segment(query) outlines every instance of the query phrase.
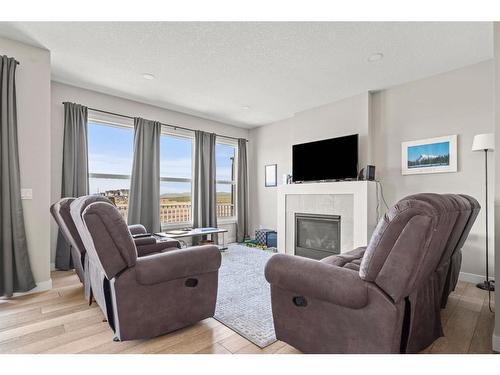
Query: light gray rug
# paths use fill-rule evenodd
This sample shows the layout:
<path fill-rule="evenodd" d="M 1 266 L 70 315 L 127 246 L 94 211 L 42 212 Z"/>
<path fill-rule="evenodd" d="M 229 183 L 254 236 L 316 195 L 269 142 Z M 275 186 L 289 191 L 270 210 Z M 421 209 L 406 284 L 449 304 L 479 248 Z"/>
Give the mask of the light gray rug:
<path fill-rule="evenodd" d="M 264 267 L 268 260 L 274 253 L 270 251 L 261 250 L 231 243 L 226 251 L 222 253 L 222 263 L 219 273 L 219 283 L 215 318 L 231 329 L 260 347 L 265 347 L 276 341 L 272 316 L 270 287 L 264 276 Z"/>

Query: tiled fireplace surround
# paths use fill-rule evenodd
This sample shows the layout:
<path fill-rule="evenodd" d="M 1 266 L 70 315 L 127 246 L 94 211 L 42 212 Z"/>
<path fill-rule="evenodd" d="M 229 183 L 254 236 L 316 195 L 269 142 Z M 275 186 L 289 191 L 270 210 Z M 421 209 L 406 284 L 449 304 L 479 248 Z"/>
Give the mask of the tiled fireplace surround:
<path fill-rule="evenodd" d="M 295 213 L 334 215 L 339 215 L 341 219 L 341 253 L 360 246 L 366 246 L 377 222 L 376 203 L 376 183 L 371 181 L 350 181 L 348 182 L 334 182 L 299 184 L 281 185 L 278 189 L 278 252 L 294 255 L 295 243 Z"/>

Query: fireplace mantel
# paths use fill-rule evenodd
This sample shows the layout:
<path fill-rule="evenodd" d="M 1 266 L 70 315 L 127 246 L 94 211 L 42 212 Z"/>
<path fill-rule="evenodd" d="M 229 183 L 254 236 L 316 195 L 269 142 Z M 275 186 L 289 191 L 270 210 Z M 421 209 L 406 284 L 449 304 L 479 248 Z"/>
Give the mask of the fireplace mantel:
<path fill-rule="evenodd" d="M 377 206 L 377 193 L 376 182 L 372 181 L 343 181 L 339 182 L 308 183 L 296 184 L 288 184 L 280 185 L 277 190 L 278 200 L 277 224 L 278 240 L 278 252 L 282 253 L 293 254 L 294 252 L 293 246 L 287 245 L 287 238 L 293 238 L 294 234 L 289 232 L 293 230 L 287 219 L 289 211 L 286 205 L 290 206 L 290 202 L 286 202 L 294 196 L 317 195 L 319 199 L 326 196 L 331 196 L 332 199 L 338 198 L 339 199 L 343 196 L 349 196 L 349 207 L 343 205 L 344 217 L 349 216 L 351 221 L 352 229 L 348 234 L 353 237 L 347 240 L 348 245 L 344 245 L 340 251 L 344 252 L 352 249 L 347 247 L 357 248 L 355 247 L 366 246 L 376 225 L 377 219 L 376 204 Z M 322 207 L 317 209 L 313 207 L 309 207 L 307 212 L 319 214 L 341 214 L 335 207 L 329 208 Z M 345 215 L 345 210 L 348 210 L 349 215 Z"/>

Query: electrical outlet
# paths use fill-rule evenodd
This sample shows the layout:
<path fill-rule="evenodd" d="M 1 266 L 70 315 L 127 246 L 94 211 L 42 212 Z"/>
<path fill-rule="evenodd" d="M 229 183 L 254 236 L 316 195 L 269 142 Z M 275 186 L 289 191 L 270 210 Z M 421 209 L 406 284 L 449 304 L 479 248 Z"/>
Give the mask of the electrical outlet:
<path fill-rule="evenodd" d="M 33 197 L 32 190 L 31 188 L 22 188 L 21 191 L 21 199 L 26 200 L 32 200 Z"/>

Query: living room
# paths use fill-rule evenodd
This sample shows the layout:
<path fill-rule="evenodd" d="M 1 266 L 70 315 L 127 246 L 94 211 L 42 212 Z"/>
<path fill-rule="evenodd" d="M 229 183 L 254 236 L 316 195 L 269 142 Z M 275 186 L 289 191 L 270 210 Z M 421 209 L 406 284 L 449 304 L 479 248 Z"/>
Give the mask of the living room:
<path fill-rule="evenodd" d="M 68 354 L 174 354 L 291 354 L 290 358 L 308 358 L 302 354 L 418 354 L 493 354 L 500 351 L 500 319 L 495 313 L 495 276 L 500 269 L 498 217 L 498 143 L 500 26 L 498 22 L 421 21 L 417 22 L 352 21 L 242 22 L 233 17 L 229 22 L 171 20 L 131 22 L 130 18 L 99 23 L 88 17 L 77 22 L 59 22 L 73 18 L 64 16 L 48 22 L 19 21 L 15 16 L 0 21 L 1 130 L 0 135 L 2 246 L 0 316 L 0 354 Z"/>

